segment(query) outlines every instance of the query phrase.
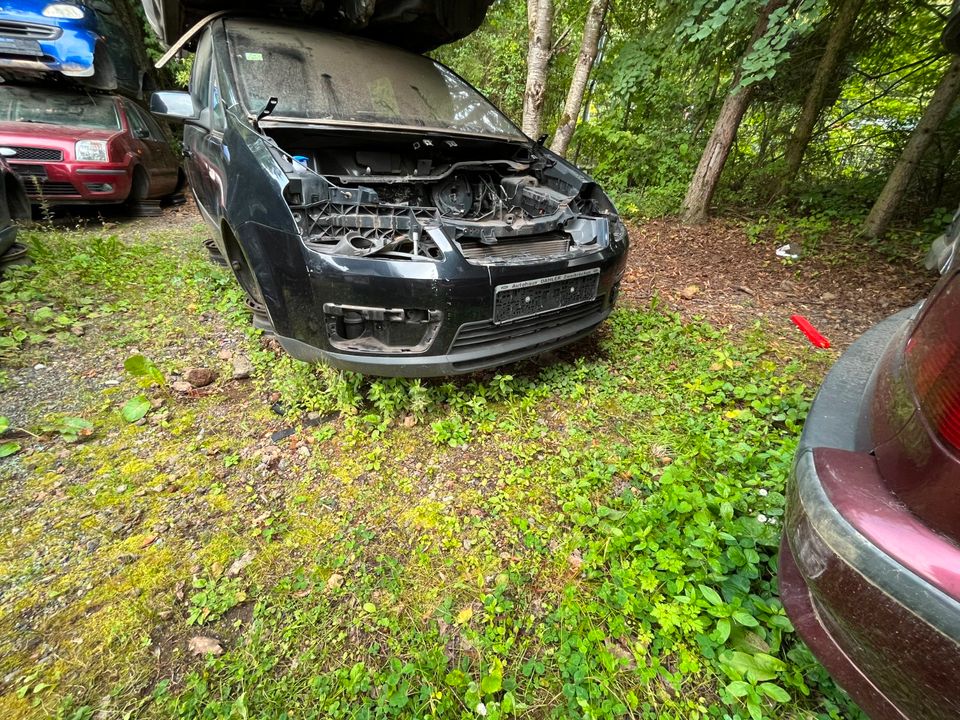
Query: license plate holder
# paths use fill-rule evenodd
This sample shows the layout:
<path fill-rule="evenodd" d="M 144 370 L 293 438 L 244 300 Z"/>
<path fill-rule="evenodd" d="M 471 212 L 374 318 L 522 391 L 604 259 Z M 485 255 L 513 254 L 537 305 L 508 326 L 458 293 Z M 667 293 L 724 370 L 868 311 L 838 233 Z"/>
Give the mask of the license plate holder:
<path fill-rule="evenodd" d="M 41 57 L 43 52 L 38 41 L 30 39 L 0 36 L 0 54 L 34 57 Z"/>
<path fill-rule="evenodd" d="M 599 267 L 587 270 L 500 285 L 495 288 L 493 318 L 494 324 L 502 324 L 550 312 L 596 299 L 600 272 Z"/>

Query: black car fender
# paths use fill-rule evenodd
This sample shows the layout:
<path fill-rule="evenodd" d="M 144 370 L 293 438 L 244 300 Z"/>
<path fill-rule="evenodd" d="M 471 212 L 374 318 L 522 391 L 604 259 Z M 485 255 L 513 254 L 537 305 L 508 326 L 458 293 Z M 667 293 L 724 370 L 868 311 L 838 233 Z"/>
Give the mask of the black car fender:
<path fill-rule="evenodd" d="M 226 176 L 230 178 L 221 215 L 223 219 L 222 232 L 224 243 L 235 240 L 255 278 L 265 304 L 277 331 L 288 335 L 296 333 L 295 320 L 310 317 L 312 304 L 312 293 L 298 228 L 283 193 L 288 180 L 274 157 L 269 141 L 233 115 L 223 136 Z"/>

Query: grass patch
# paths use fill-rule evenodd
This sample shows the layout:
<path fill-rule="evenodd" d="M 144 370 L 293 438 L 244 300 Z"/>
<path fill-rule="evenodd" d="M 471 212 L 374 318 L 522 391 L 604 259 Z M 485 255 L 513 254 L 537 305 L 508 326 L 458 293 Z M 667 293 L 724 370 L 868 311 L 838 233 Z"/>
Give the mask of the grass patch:
<path fill-rule="evenodd" d="M 181 360 L 169 348 L 186 344 L 210 363 L 225 332 L 256 361 L 256 382 L 187 401 L 125 377 L 119 389 L 87 391 L 81 414 L 95 430 L 72 444 L 52 434 L 24 441 L 24 451 L 0 462 L 8 498 L 0 519 L 11 531 L 0 542 L 0 715 L 89 719 L 104 710 L 117 717 L 193 718 L 850 717 L 859 713 L 798 641 L 776 595 L 776 561 L 786 477 L 818 372 L 758 329 L 735 342 L 704 322 L 686 323 L 658 306 L 619 309 L 596 337 L 551 358 L 452 381 L 372 380 L 289 360 L 245 330 L 240 298 L 224 272 L 205 263 L 193 230 L 111 240 L 109 252 L 90 250 L 90 236 L 65 233 L 44 242 L 57 248 L 0 285 L 0 299 L 21 298 L 3 327 L 27 329 L 20 352 L 97 354 L 116 348 L 119 366 L 134 347 L 166 374 Z M 36 303 L 97 328 L 95 333 L 62 338 L 32 320 Z M 123 421 L 119 408 L 138 392 L 160 403 L 138 426 Z M 187 640 L 198 633 L 218 640 L 225 653 L 205 659 L 190 656 Z M 105 303 L 124 309 L 103 320 L 81 309 Z M 270 432 L 288 425 L 295 432 L 275 442 Z M 281 419 L 267 409 L 277 400 L 286 412 Z"/>

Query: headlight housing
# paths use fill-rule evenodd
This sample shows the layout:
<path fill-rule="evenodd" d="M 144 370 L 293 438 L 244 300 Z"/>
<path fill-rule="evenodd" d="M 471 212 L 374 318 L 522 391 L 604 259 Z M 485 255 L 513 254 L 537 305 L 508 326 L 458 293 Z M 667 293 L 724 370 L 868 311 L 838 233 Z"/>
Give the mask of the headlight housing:
<path fill-rule="evenodd" d="M 79 161 L 108 162 L 108 157 L 107 142 L 100 140 L 82 140 L 76 142 L 75 149 L 75 158 Z"/>
<path fill-rule="evenodd" d="M 84 10 L 79 6 L 67 3 L 55 3 L 47 5 L 43 10 L 41 14 L 45 17 L 64 19 L 82 19 L 84 16 Z"/>

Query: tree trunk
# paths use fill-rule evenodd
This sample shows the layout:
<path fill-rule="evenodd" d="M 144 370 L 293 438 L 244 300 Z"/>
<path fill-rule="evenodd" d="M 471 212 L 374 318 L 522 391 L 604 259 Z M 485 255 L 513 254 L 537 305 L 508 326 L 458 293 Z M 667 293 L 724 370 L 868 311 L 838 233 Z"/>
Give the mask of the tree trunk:
<path fill-rule="evenodd" d="M 960 93 L 960 57 L 954 57 L 947 70 L 937 87 L 922 117 L 914 129 L 904 149 L 874 205 L 865 221 L 863 231 L 866 236 L 873 238 L 882 237 L 898 207 L 920 161 L 942 123 L 951 110 Z"/>
<path fill-rule="evenodd" d="M 711 201 L 741 122 L 753 96 L 754 85 L 739 87 L 743 68 L 739 66 L 733 78 L 732 88 L 725 99 L 710 137 L 687 191 L 681 210 L 681 220 L 686 224 L 700 224 L 706 221 Z M 748 57 L 757 41 L 766 33 L 770 16 L 773 12 L 786 4 L 788 0 L 770 0 L 760 12 L 751 41 L 741 60 Z"/>
<path fill-rule="evenodd" d="M 774 196 L 782 195 L 794 180 L 797 175 L 817 121 L 823 109 L 824 97 L 838 65 L 846 51 L 849 38 L 863 4 L 863 0 L 839 0 L 836 17 L 831 28 L 827 43 L 804 102 L 800 115 L 785 153 L 785 167 L 774 192 Z"/>
<path fill-rule="evenodd" d="M 552 36 L 554 9 L 552 0 L 527 0 L 528 28 L 528 41 L 527 74 L 523 107 L 522 130 L 530 137 L 536 139 L 540 134 L 542 114 L 546 95 L 548 65 L 552 54 Z"/>
<path fill-rule="evenodd" d="M 550 149 L 562 156 L 565 155 L 576 126 L 591 70 L 597 55 L 599 44 L 609 0 L 592 0 L 587 15 L 579 54 L 575 66 L 562 115 Z"/>

